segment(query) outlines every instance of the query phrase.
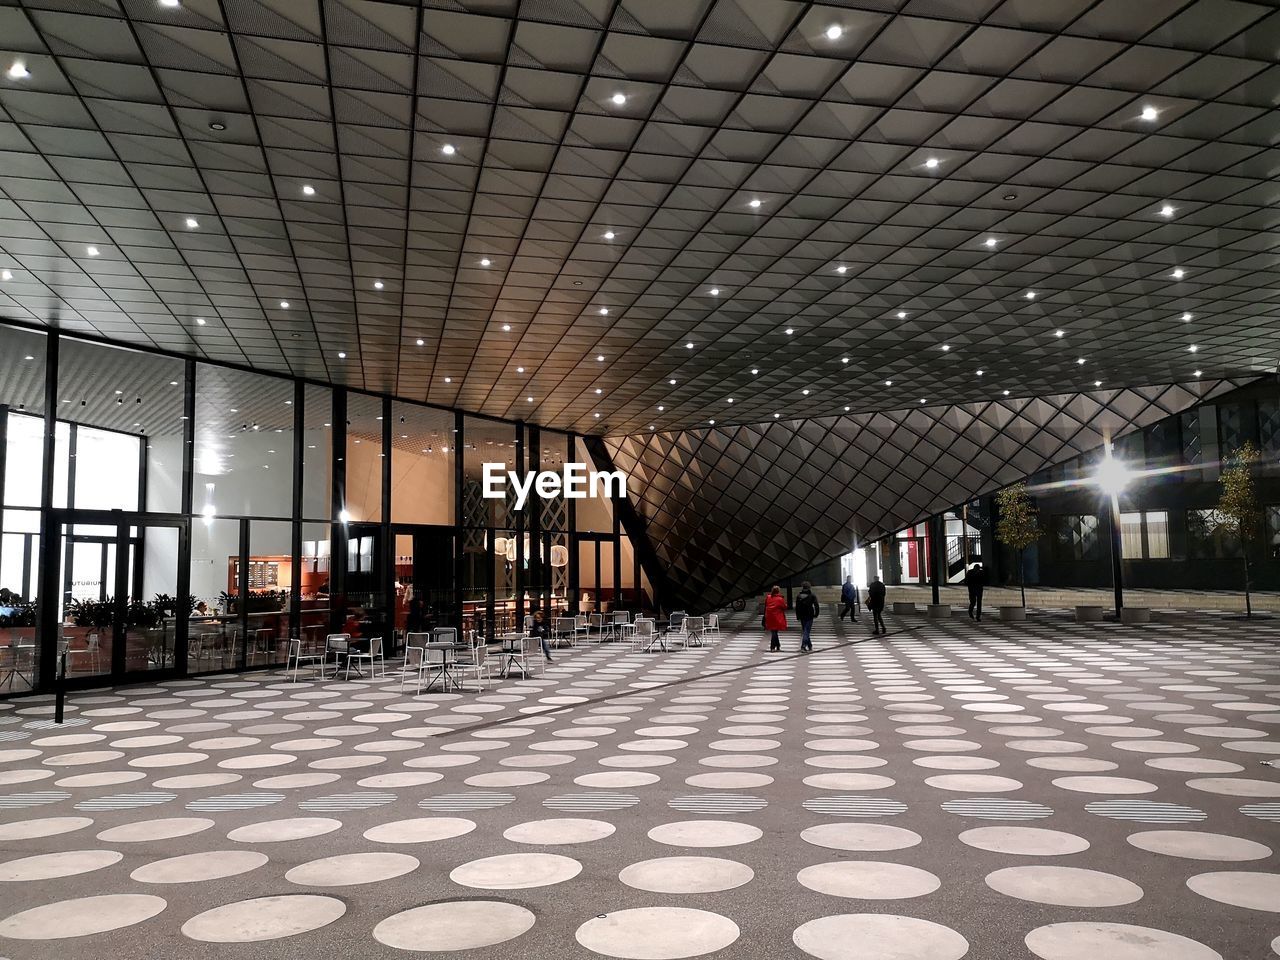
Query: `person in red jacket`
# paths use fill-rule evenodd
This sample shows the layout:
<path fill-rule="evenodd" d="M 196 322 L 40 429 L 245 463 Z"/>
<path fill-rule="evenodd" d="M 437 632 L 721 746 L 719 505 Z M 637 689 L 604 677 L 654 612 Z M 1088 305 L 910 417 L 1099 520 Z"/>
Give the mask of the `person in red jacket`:
<path fill-rule="evenodd" d="M 763 623 L 764 629 L 770 631 L 770 651 L 781 651 L 781 646 L 778 632 L 787 629 L 786 608 L 786 600 L 781 594 L 780 587 L 775 585 L 765 599 Z"/>

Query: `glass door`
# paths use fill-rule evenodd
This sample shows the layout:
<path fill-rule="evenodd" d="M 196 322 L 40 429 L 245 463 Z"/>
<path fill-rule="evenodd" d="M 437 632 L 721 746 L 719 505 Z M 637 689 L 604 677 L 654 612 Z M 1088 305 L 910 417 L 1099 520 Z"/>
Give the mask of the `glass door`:
<path fill-rule="evenodd" d="M 58 599 L 48 608 L 50 623 L 41 628 L 41 646 L 51 654 L 50 663 L 65 652 L 68 681 L 90 684 L 176 670 L 180 632 L 184 633 L 188 611 L 178 599 L 178 563 L 183 550 L 186 527 L 182 520 L 158 521 L 127 514 L 55 510 L 53 526 L 59 537 L 56 553 L 59 562 L 42 572 L 43 590 Z"/>

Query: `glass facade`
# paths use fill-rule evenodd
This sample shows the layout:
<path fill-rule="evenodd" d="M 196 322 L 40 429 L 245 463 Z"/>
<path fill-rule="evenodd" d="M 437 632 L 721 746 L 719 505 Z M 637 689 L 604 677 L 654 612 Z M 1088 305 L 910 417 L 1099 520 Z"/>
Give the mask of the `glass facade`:
<path fill-rule="evenodd" d="M 572 457 L 591 463 L 578 437 L 359 392 L 0 325 L 0 696 L 51 688 L 64 655 L 69 683 L 97 683 L 159 672 L 174 675 L 249 669 L 284 663 L 290 637 L 317 651 L 330 631 L 384 637 L 389 651 L 407 632 L 448 625 L 491 635 L 513 627 L 536 607 L 575 611 L 649 606 L 647 583 L 604 495 L 576 501 L 532 495 L 520 511 L 509 488 L 495 498 L 483 495 L 484 463 L 506 470 L 555 470 Z"/>

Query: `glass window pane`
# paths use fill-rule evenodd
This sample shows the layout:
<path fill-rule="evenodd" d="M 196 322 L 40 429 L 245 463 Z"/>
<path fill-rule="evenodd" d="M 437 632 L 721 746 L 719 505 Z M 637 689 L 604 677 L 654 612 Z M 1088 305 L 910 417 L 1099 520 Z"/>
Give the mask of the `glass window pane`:
<path fill-rule="evenodd" d="M 1146 518 L 1148 554 L 1149 559 L 1169 559 L 1168 515 L 1165 511 L 1146 512 Z"/>
<path fill-rule="evenodd" d="M 290 381 L 199 363 L 196 376 L 194 479 L 194 513 L 207 513 L 211 506 L 215 516 L 266 516 L 289 517 L 292 513 L 293 415 L 293 386 Z"/>
<path fill-rule="evenodd" d="M 79 425 L 75 432 L 74 469 L 75 473 L 74 508 L 88 509 L 137 511 L 141 506 L 139 484 L 143 438 Z"/>
<path fill-rule="evenodd" d="M 1142 513 L 1121 513 L 1122 556 L 1126 559 L 1143 559 L 1142 540 Z"/>
<path fill-rule="evenodd" d="M 346 479 L 346 495 L 345 508 L 351 521 L 356 522 L 380 521 L 382 517 L 382 466 L 383 460 L 382 437 L 383 425 L 382 399 L 351 391 L 348 396 L 346 453 L 345 457 Z"/>
<path fill-rule="evenodd" d="M 304 389 L 305 405 L 304 419 L 302 517 L 307 519 L 322 520 L 333 520 L 331 499 L 332 389 L 307 384 Z"/>
<path fill-rule="evenodd" d="M 7 416 L 7 442 L 4 484 L 4 504 L 11 506 L 40 507 L 42 476 L 44 423 L 42 417 L 11 412 Z"/>
<path fill-rule="evenodd" d="M 464 424 L 464 522 L 467 526 L 508 528 L 514 526 L 514 496 L 508 483 L 501 485 L 505 495 L 499 499 L 483 497 L 483 464 L 489 463 L 497 464 L 503 470 L 515 470 L 516 434 L 515 425 L 473 417 L 466 417 Z"/>
<path fill-rule="evenodd" d="M 602 484 L 598 484 L 593 488 L 589 485 L 586 497 L 576 501 L 576 527 L 578 532 L 612 533 L 613 527 L 612 503 L 607 497 L 600 495 L 605 492 Z M 587 464 L 588 471 L 594 469 L 591 459 L 581 438 L 576 440 L 576 461 Z"/>
<path fill-rule="evenodd" d="M 235 647 L 236 618 L 233 613 L 239 597 L 237 575 L 240 547 L 240 521 L 220 518 L 200 518 L 191 522 L 191 546 L 190 591 L 196 605 L 190 622 L 188 667 L 191 672 L 227 669 L 234 667 L 237 654 Z"/>
<path fill-rule="evenodd" d="M 304 523 L 302 531 L 303 543 L 299 574 L 301 582 L 301 636 L 307 649 L 313 652 L 319 652 L 323 645 L 323 638 L 329 627 L 331 527 L 329 523 Z"/>
<path fill-rule="evenodd" d="M 253 601 L 249 606 L 246 663 L 250 666 L 281 663 L 285 660 L 289 625 L 290 592 L 296 574 L 292 560 L 292 524 L 287 521 L 272 521 L 254 520 L 250 527 L 250 589 Z"/>
<path fill-rule="evenodd" d="M 64 338 L 59 347 L 58 419 L 95 430 L 130 436 L 144 445 L 146 456 L 146 509 L 158 512 L 178 512 L 181 508 L 183 436 L 184 360 L 116 347 Z M 94 507 L 138 510 L 136 479 L 128 482 L 122 476 L 113 489 L 116 501 L 105 491 L 93 495 Z M 111 472 L 137 472 L 135 454 L 128 469 L 114 463 Z"/>
<path fill-rule="evenodd" d="M 448 411 L 402 403 L 393 403 L 392 446 L 392 521 L 398 523 L 452 525 L 454 508 L 454 414 Z"/>

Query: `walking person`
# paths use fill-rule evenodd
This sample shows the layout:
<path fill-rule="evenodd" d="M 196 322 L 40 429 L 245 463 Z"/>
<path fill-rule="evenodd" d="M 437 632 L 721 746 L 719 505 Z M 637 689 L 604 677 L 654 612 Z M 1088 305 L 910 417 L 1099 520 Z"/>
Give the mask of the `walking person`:
<path fill-rule="evenodd" d="M 886 589 L 884 584 L 877 575 L 868 586 L 867 593 L 867 608 L 873 616 L 873 635 L 887 633 L 882 615 L 885 604 Z"/>
<path fill-rule="evenodd" d="M 968 614 L 971 619 L 980 622 L 982 614 L 982 603 L 983 591 L 986 581 L 985 571 L 981 563 L 975 562 L 965 573 L 964 581 L 968 591 Z"/>
<path fill-rule="evenodd" d="M 781 651 L 779 632 L 787 628 L 786 611 L 786 601 L 781 592 L 780 587 L 774 585 L 764 602 L 763 628 L 770 632 L 770 651 Z"/>
<path fill-rule="evenodd" d="M 794 603 L 794 610 L 802 629 L 802 636 L 800 648 L 801 652 L 812 652 L 811 630 L 814 620 L 820 611 L 820 605 L 816 597 L 811 590 L 811 586 L 808 581 L 804 581 Z"/>
<path fill-rule="evenodd" d="M 839 617 L 842 622 L 847 612 L 851 622 L 858 622 L 857 609 L 860 605 L 860 599 L 858 590 L 851 576 L 846 576 L 841 592 L 841 598 L 842 606 Z"/>

